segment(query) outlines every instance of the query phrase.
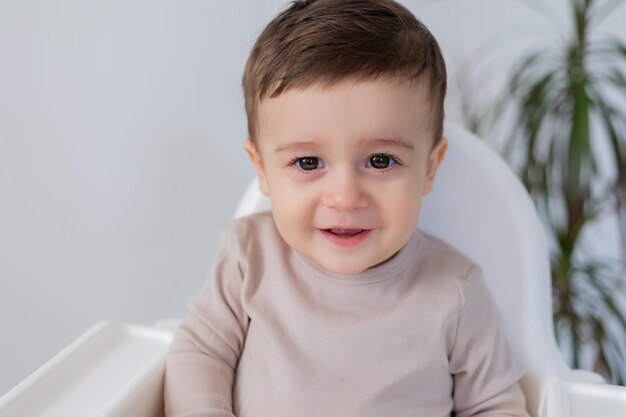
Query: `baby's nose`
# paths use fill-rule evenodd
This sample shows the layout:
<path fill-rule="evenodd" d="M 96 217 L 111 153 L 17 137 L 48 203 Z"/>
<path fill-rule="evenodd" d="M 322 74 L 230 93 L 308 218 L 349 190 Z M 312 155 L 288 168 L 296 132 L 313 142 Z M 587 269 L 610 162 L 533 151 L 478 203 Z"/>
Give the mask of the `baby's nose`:
<path fill-rule="evenodd" d="M 368 206 L 368 199 L 360 180 L 358 174 L 350 170 L 346 169 L 332 174 L 327 184 L 322 197 L 322 204 L 329 208 L 333 208 L 337 210 L 347 211 Z"/>

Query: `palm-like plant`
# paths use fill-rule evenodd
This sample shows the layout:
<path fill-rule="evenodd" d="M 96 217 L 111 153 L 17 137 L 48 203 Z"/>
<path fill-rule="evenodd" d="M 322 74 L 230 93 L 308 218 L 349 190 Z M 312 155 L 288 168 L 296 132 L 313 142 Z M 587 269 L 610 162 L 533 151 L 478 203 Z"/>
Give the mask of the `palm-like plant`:
<path fill-rule="evenodd" d="M 514 118 L 514 129 L 504 155 L 515 155 L 518 161 L 512 162 L 537 205 L 550 233 L 552 252 L 551 260 L 555 327 L 560 345 L 570 359 L 572 366 L 592 368 L 614 383 L 623 384 L 626 379 L 626 314 L 620 304 L 620 289 L 624 280 L 626 253 L 626 114 L 623 109 L 626 102 L 626 79 L 624 68 L 626 61 L 626 46 L 616 38 L 595 39 L 591 36 L 598 23 L 623 2 L 612 0 L 571 0 L 573 32 L 561 47 L 534 52 L 527 56 L 515 67 L 507 92 L 508 116 Z M 623 253 L 622 260 L 593 259 L 581 250 L 582 236 L 595 219 L 615 207 L 620 218 Z M 610 162 L 616 175 L 609 179 L 598 170 L 604 159 L 596 149 L 601 140 L 605 140 Z"/>

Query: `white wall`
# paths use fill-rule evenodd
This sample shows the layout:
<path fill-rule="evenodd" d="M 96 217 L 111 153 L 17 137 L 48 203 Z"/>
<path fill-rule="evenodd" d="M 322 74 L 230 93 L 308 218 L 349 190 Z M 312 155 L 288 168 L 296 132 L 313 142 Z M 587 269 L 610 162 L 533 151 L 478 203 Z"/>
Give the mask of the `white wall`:
<path fill-rule="evenodd" d="M 0 395 L 22 380 L 100 318 L 147 324 L 168 317 L 183 317 L 187 300 L 201 287 L 212 264 L 219 231 L 230 216 L 253 172 L 241 147 L 246 132 L 240 78 L 247 53 L 259 31 L 283 5 L 284 1 L 195 1 L 131 0 L 123 1 L 0 1 Z M 518 1 L 448 1 L 404 1 L 439 39 L 449 65 L 451 89 L 449 115 L 455 119 L 455 71 L 469 55 L 476 65 L 487 65 L 491 89 L 498 90 L 506 66 L 524 44 L 534 42 L 542 31 L 549 31 L 541 16 Z M 607 23 L 616 29 L 626 15 L 624 7 Z M 563 14 L 564 2 L 548 2 L 557 16 Z M 519 23 L 535 28 L 520 35 Z"/>
<path fill-rule="evenodd" d="M 0 1 L 0 395 L 19 382 L 100 318 L 149 324 L 161 318 L 183 316 L 187 299 L 199 288 L 210 268 L 218 230 L 229 218 L 240 193 L 253 174 L 240 147 L 246 132 L 239 78 L 250 46 L 264 23 L 275 13 L 273 5 L 255 2 L 171 1 L 154 0 L 98 1 L 61 0 L 57 1 Z"/>

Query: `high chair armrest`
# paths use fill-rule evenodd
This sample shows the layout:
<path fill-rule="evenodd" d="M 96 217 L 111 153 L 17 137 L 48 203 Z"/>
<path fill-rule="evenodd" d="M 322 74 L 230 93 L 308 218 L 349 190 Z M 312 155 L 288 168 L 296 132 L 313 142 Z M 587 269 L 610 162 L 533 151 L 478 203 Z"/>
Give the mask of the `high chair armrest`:
<path fill-rule="evenodd" d="M 82 416 L 111 417 L 118 416 L 155 417 L 163 414 L 162 388 L 165 358 L 172 336 L 171 331 L 151 327 L 101 321 L 97 323 L 47 363 L 0 399 L 0 415 L 4 417 L 45 416 Z"/>
<path fill-rule="evenodd" d="M 606 384 L 599 375 L 585 372 L 578 371 L 578 375 L 573 375 L 570 380 L 556 381 L 547 388 L 540 416 L 545 417 L 621 417 L 626 416 L 626 387 Z"/>

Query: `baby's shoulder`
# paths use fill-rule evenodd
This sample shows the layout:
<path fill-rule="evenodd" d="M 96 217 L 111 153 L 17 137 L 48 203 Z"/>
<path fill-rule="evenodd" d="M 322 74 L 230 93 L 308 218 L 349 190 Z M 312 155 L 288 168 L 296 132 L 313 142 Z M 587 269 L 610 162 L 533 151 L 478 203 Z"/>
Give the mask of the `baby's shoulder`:
<path fill-rule="evenodd" d="M 423 274 L 433 277 L 437 277 L 439 283 L 449 282 L 454 285 L 463 285 L 470 275 L 472 270 L 476 270 L 480 271 L 480 267 L 474 260 L 450 243 L 425 231 L 417 228 L 412 238 L 418 240 L 417 251 L 417 256 L 419 267 Z"/>
<path fill-rule="evenodd" d="M 416 269 L 416 283 L 424 294 L 428 294 L 432 299 L 439 300 L 441 304 L 439 306 L 442 311 L 456 312 L 455 316 L 459 314 L 468 300 L 474 300 L 479 303 L 485 303 L 490 302 L 486 285 L 483 279 L 481 266 L 471 258 L 449 242 L 418 229 L 414 235 L 418 241 Z"/>
<path fill-rule="evenodd" d="M 288 256 L 289 249 L 277 229 L 271 211 L 263 211 L 233 219 L 225 226 L 222 233 L 226 236 L 230 249 L 234 252 L 229 255 L 237 258 L 244 275 L 253 270 L 250 265 L 272 265 L 283 264 Z M 254 268 L 258 273 L 262 273 L 262 268 Z"/>
<path fill-rule="evenodd" d="M 265 247 L 266 249 L 272 246 L 281 246 L 283 243 L 275 224 L 271 211 L 262 211 L 248 215 L 233 219 L 225 226 L 223 233 L 229 235 L 233 242 L 243 253 L 247 253 L 252 249 L 259 246 Z"/>

